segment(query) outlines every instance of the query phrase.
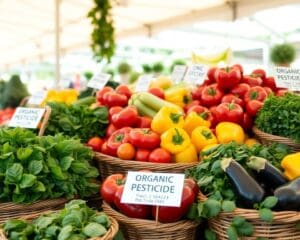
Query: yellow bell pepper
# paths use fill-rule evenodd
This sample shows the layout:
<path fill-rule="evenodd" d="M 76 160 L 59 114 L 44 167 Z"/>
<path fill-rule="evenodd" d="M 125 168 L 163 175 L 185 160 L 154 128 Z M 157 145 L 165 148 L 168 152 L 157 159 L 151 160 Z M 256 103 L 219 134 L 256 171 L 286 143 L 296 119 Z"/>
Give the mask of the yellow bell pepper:
<path fill-rule="evenodd" d="M 205 146 L 218 143 L 217 142 L 217 139 L 213 133 L 208 127 L 204 126 L 199 126 L 193 130 L 191 138 L 192 138 L 192 142 L 195 146 L 197 150 L 197 151 L 201 151 Z"/>
<path fill-rule="evenodd" d="M 300 177 L 300 152 L 291 154 L 285 156 L 281 162 L 281 166 L 285 171 L 284 170 L 284 175 L 290 180 L 292 180 L 298 177 Z"/>
<path fill-rule="evenodd" d="M 249 147 L 251 147 L 255 145 L 256 144 L 261 144 L 254 138 L 249 138 L 245 140 L 245 144 Z"/>
<path fill-rule="evenodd" d="M 176 127 L 172 127 L 161 135 L 161 147 L 173 154 L 176 154 L 181 152 L 185 150 L 191 143 L 189 135 L 187 134 L 183 128 Z"/>
<path fill-rule="evenodd" d="M 201 126 L 205 126 L 209 128 L 211 125 L 210 121 L 208 121 L 202 118 L 200 114 L 198 114 L 195 112 L 190 112 L 185 119 L 184 124 L 184 128 L 190 136 L 192 133 L 192 132 L 196 127 Z"/>
<path fill-rule="evenodd" d="M 165 91 L 165 100 L 169 102 L 173 103 L 181 107 L 183 107 L 190 102 L 191 98 L 189 89 L 185 87 L 175 87 L 171 89 Z"/>
<path fill-rule="evenodd" d="M 190 144 L 186 149 L 179 153 L 175 154 L 173 158 L 174 162 L 179 163 L 185 163 L 196 162 L 198 161 L 198 157 L 196 149 L 194 145 L 192 144 Z"/>
<path fill-rule="evenodd" d="M 162 76 L 157 77 L 157 79 L 155 79 L 155 80 L 151 82 L 150 87 L 153 88 L 159 88 L 166 89 L 172 86 L 173 83 L 171 79 L 166 76 L 160 75 Z"/>
<path fill-rule="evenodd" d="M 218 140 L 220 144 L 227 143 L 234 141 L 238 143 L 238 144 L 242 144 L 244 143 L 245 135 L 243 128 L 239 125 L 235 123 L 229 122 L 220 122 L 216 127 L 216 135 Z"/>
<path fill-rule="evenodd" d="M 151 123 L 151 129 L 156 132 L 160 134 L 161 134 L 166 131 L 170 128 L 175 127 L 182 128 L 184 124 L 184 120 L 183 115 L 179 108 L 173 107 L 169 107 L 163 106 L 154 117 Z"/>

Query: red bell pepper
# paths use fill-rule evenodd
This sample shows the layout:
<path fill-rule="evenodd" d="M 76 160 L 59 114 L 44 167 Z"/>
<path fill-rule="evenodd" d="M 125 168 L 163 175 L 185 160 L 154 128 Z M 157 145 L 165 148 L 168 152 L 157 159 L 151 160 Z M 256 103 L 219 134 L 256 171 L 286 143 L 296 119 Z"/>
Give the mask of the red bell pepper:
<path fill-rule="evenodd" d="M 138 116 L 138 119 L 135 125 L 135 127 L 140 128 L 150 128 L 151 126 L 152 119 L 150 117 L 144 116 Z"/>
<path fill-rule="evenodd" d="M 249 91 L 245 94 L 244 99 L 245 102 L 250 102 L 248 101 L 253 100 L 264 101 L 267 96 L 267 94 L 264 88 L 259 86 L 254 86 L 256 87 L 251 87 Z"/>
<path fill-rule="evenodd" d="M 128 101 L 126 95 L 122 95 L 117 93 L 113 91 L 109 91 L 105 93 L 102 98 L 102 103 L 107 106 L 109 107 L 118 106 L 122 106 L 120 107 L 126 106 Z"/>
<path fill-rule="evenodd" d="M 128 127 L 132 127 L 137 123 L 138 119 L 138 113 L 135 107 L 131 106 L 125 108 L 124 109 L 117 113 L 112 116 L 112 122 L 117 128 Z"/>
<path fill-rule="evenodd" d="M 267 87 L 271 88 L 275 93 L 278 89 L 276 86 L 276 85 L 274 77 L 267 77 L 263 80 L 263 84 L 266 88 Z"/>
<path fill-rule="evenodd" d="M 130 132 L 132 128 L 128 127 L 124 127 L 116 131 L 108 138 L 107 145 L 107 149 L 109 153 L 112 153 L 109 155 L 116 156 L 117 154 L 117 150 L 119 146 L 123 143 L 127 143 L 129 140 L 129 132 Z"/>
<path fill-rule="evenodd" d="M 200 105 L 200 101 L 198 100 L 194 100 L 185 106 L 184 107 L 184 111 L 187 112 L 189 111 L 189 109 L 195 106 L 199 106 Z"/>
<path fill-rule="evenodd" d="M 251 87 L 256 86 L 261 86 L 263 82 L 261 78 L 256 76 L 249 75 L 245 75 L 242 80 L 242 83 L 246 83 L 247 84 Z"/>
<path fill-rule="evenodd" d="M 243 116 L 243 119 L 241 125 L 242 126 L 244 130 L 250 131 L 252 129 L 253 125 L 253 120 L 250 114 L 246 112 L 245 112 Z"/>
<path fill-rule="evenodd" d="M 194 100 L 201 100 L 202 93 L 205 86 L 198 86 L 194 88 L 191 93 L 193 101 Z"/>
<path fill-rule="evenodd" d="M 217 69 L 216 67 L 213 67 L 209 68 L 209 69 L 207 73 L 207 75 L 209 82 L 207 83 L 211 84 L 216 82 L 215 73 Z"/>
<path fill-rule="evenodd" d="M 100 191 L 102 199 L 108 203 L 109 204 L 114 204 L 115 194 L 119 186 L 124 184 L 125 176 L 122 174 L 114 174 L 112 175 L 111 175 L 105 179 L 101 186 Z"/>
<path fill-rule="evenodd" d="M 127 98 L 128 99 L 131 97 L 132 93 L 132 92 L 127 85 L 122 84 L 120 85 L 116 88 L 116 93 L 123 95 L 125 95 Z"/>
<path fill-rule="evenodd" d="M 199 106 L 194 106 L 190 108 L 187 112 L 187 116 L 190 112 L 195 112 L 201 117 L 205 120 L 212 122 L 213 118 L 212 120 L 213 117 L 210 111 L 205 107 L 198 105 Z"/>
<path fill-rule="evenodd" d="M 97 101 L 102 103 L 103 102 L 103 98 L 104 94 L 108 92 L 112 92 L 114 91 L 113 88 L 106 86 L 108 87 L 103 87 L 103 88 L 97 91 L 96 95 Z"/>
<path fill-rule="evenodd" d="M 106 130 L 106 134 L 105 137 L 108 138 L 118 129 L 111 123 L 112 124 L 109 124 Z"/>
<path fill-rule="evenodd" d="M 244 101 L 240 98 L 233 94 L 228 94 L 224 95 L 221 101 L 223 103 L 229 103 L 233 102 L 241 106 L 242 108 L 244 105 Z"/>
<path fill-rule="evenodd" d="M 213 105 L 217 105 L 220 103 L 223 96 L 224 95 L 222 90 L 220 90 L 217 86 L 217 84 L 213 84 L 205 87 L 204 88 L 202 92 L 201 99 L 202 104 L 208 107 L 215 106 Z"/>
<path fill-rule="evenodd" d="M 217 69 L 215 73 L 216 81 L 218 85 L 218 87 L 224 90 L 228 90 L 233 88 L 234 87 L 240 82 L 242 77 L 240 69 L 236 67 L 230 68 L 228 67 L 224 69 Z"/>
<path fill-rule="evenodd" d="M 120 113 L 118 112 L 122 111 L 123 108 L 119 106 L 115 106 L 110 108 L 109 109 L 109 122 L 112 122 L 112 116 L 115 114 Z"/>
<path fill-rule="evenodd" d="M 237 85 L 231 90 L 231 93 L 239 97 L 239 98 L 243 98 L 245 94 L 249 91 L 250 87 L 248 84 L 244 83 L 241 83 Z"/>
<path fill-rule="evenodd" d="M 257 113 L 261 108 L 263 105 L 264 104 L 260 101 L 256 100 L 250 100 L 252 101 L 248 101 L 246 105 L 246 110 L 249 115 L 253 116 L 253 117 L 257 115 Z"/>
<path fill-rule="evenodd" d="M 261 69 L 254 69 L 256 70 L 252 71 L 251 76 L 258 77 L 262 79 L 264 81 L 266 77 L 266 73 L 265 70 Z"/>
<path fill-rule="evenodd" d="M 135 147 L 140 148 L 150 149 L 154 149 L 160 146 L 160 136 L 149 128 L 135 128 L 137 129 L 132 129 L 129 134 L 129 142 L 135 146 Z"/>
<path fill-rule="evenodd" d="M 239 124 L 241 123 L 243 116 L 243 110 L 241 106 L 237 104 L 232 102 L 233 103 L 222 103 L 216 107 L 216 115 L 218 122 L 222 122 L 226 121 L 229 122 L 233 122 Z"/>

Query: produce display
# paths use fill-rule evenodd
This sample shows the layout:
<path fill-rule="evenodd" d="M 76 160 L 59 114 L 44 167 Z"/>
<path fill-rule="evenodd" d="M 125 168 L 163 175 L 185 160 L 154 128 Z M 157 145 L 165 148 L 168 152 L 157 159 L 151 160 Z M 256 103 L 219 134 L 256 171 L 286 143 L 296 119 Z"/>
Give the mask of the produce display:
<path fill-rule="evenodd" d="M 90 164 L 92 157 L 92 151 L 88 148 L 84 146 L 77 140 L 60 135 L 38 137 L 30 131 L 18 128 L 12 129 L 0 128 L 0 202 L 31 203 L 38 200 L 64 197 L 69 198 L 73 198 L 77 196 L 86 197 L 97 192 L 98 185 L 91 181 L 98 176 L 98 170 Z"/>
<path fill-rule="evenodd" d="M 126 176 L 122 174 L 113 174 L 106 178 L 103 183 L 100 190 L 101 195 L 104 201 L 105 201 L 113 207 L 117 208 L 120 212 L 127 216 L 132 218 L 149 219 L 155 219 L 158 215 L 158 221 L 162 223 L 167 223 L 174 222 L 178 221 L 183 218 L 188 214 L 190 208 L 195 201 L 199 190 L 197 184 L 191 178 L 185 179 L 181 201 L 180 206 L 178 207 L 174 207 L 160 206 L 157 215 L 157 207 L 155 206 L 122 203 L 121 200 L 126 180 Z"/>
<path fill-rule="evenodd" d="M 111 223 L 108 217 L 105 213 L 101 213 L 89 208 L 83 200 L 73 200 L 65 205 L 65 208 L 57 212 L 53 212 L 45 214 L 31 221 L 31 222 L 23 220 L 9 220 L 4 223 L 3 228 L 4 231 L 9 240 L 31 239 L 38 240 L 46 239 L 53 240 L 57 240 L 78 239 L 83 240 L 98 237 L 105 235 L 110 227 Z"/>

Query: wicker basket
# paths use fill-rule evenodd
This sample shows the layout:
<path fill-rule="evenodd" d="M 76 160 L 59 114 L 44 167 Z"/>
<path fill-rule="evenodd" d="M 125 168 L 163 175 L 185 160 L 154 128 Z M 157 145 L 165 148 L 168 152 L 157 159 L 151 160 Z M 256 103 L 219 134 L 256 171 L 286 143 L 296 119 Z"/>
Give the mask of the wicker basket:
<path fill-rule="evenodd" d="M 120 228 L 126 240 L 151 240 L 155 239 L 164 240 L 195 240 L 196 229 L 199 224 L 200 223 L 187 220 L 183 220 L 173 223 L 157 223 L 153 220 L 146 220 L 142 219 L 130 218 L 120 213 L 112 208 L 106 203 L 104 201 L 103 205 L 103 210 L 106 214 L 111 216 L 117 220 L 120 226 Z"/>
<path fill-rule="evenodd" d="M 23 204 L 16 204 L 11 202 L 5 203 L 0 203 L 0 223 L 2 223 L 7 220 L 9 219 L 13 219 L 25 217 L 29 215 L 33 217 L 37 216 L 47 211 L 53 210 L 57 210 L 63 208 L 65 203 L 69 200 L 62 198 L 59 199 L 45 200 L 35 202 L 35 203 L 29 205 Z"/>
<path fill-rule="evenodd" d="M 118 158 L 106 155 L 101 153 L 95 152 L 94 157 L 98 164 L 102 181 L 107 177 L 112 174 L 118 173 L 127 174 L 128 171 L 137 171 L 146 169 L 152 171 L 166 172 L 171 173 L 184 173 L 185 169 L 190 168 L 198 164 L 198 162 L 188 163 L 155 163 L 136 161 L 122 160 Z"/>
<path fill-rule="evenodd" d="M 248 221 L 252 223 L 254 227 L 254 234 L 250 237 L 243 237 L 243 239 L 251 240 L 255 240 L 259 237 L 265 238 L 269 240 L 300 240 L 300 231 L 296 229 L 296 225 L 300 220 L 300 212 L 292 211 L 287 211 L 273 212 L 273 223 L 268 223 L 264 222 L 260 219 L 258 211 L 253 209 L 247 209 L 237 208 L 232 212 L 227 213 L 221 212 L 217 217 L 208 220 L 209 227 L 217 234 L 219 240 L 227 240 L 229 239 L 226 232 L 232 221 L 234 217 L 239 216 L 245 217 Z M 204 201 L 208 198 L 200 193 L 199 198 L 200 201 Z"/>
<path fill-rule="evenodd" d="M 300 150 L 300 144 L 298 144 L 294 142 L 290 139 L 285 137 L 278 136 L 266 133 L 260 130 L 256 127 L 254 126 L 252 130 L 253 130 L 254 133 L 261 142 L 266 145 L 269 145 L 273 143 L 280 143 L 289 146 L 292 152 L 299 152 Z"/>
<path fill-rule="evenodd" d="M 111 225 L 109 229 L 105 235 L 101 237 L 91 238 L 87 240 L 113 240 L 113 239 L 117 233 L 119 229 L 119 225 L 117 221 L 114 218 L 110 217 L 109 218 L 110 222 L 111 220 Z M 0 240 L 8 240 L 4 233 L 3 229 L 0 229 Z M 26 218 L 22 218 L 26 220 L 31 220 L 38 216 L 27 216 Z"/>

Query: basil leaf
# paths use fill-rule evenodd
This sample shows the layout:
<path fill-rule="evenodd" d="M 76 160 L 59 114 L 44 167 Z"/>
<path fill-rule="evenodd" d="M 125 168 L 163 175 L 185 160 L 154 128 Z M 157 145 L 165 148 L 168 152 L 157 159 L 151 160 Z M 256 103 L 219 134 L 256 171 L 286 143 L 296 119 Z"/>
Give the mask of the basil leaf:
<path fill-rule="evenodd" d="M 278 199 L 274 196 L 270 196 L 266 198 L 265 199 L 261 204 L 261 207 L 270 208 L 268 209 L 275 207 L 278 201 Z"/>
<path fill-rule="evenodd" d="M 17 158 L 22 161 L 27 160 L 29 158 L 33 151 L 31 148 L 19 148 L 17 151 Z"/>
<path fill-rule="evenodd" d="M 34 160 L 30 162 L 28 166 L 28 169 L 29 173 L 33 174 L 34 175 L 38 175 L 43 169 L 43 161 Z"/>
<path fill-rule="evenodd" d="M 23 167 L 22 165 L 18 163 L 14 163 L 11 167 L 6 170 L 6 181 L 10 182 L 11 183 L 17 183 L 21 180 L 23 172 Z"/>
<path fill-rule="evenodd" d="M 64 227 L 63 227 L 60 232 L 57 239 L 60 240 L 67 240 L 71 235 L 73 228 L 73 227 L 69 225 Z"/>
<path fill-rule="evenodd" d="M 105 233 L 106 235 L 107 230 L 100 224 L 92 222 L 93 223 L 90 223 L 84 227 L 83 232 L 86 236 L 90 237 L 94 237 L 103 236 Z"/>
<path fill-rule="evenodd" d="M 36 182 L 36 178 L 37 180 L 36 176 L 35 176 L 31 174 L 23 174 L 21 179 L 20 186 L 21 189 L 27 188 L 33 186 Z"/>
<path fill-rule="evenodd" d="M 263 209 L 259 209 L 259 215 L 261 219 L 262 220 L 268 222 L 272 222 L 273 220 L 273 214 L 271 210 L 267 208 L 261 208 Z"/>

